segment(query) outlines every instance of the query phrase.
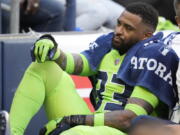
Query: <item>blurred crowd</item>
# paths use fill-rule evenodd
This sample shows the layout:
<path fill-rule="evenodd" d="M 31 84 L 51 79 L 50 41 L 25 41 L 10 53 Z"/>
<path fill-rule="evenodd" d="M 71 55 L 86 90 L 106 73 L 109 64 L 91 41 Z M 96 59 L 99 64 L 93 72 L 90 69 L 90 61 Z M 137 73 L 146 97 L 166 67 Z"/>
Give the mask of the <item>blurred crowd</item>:
<path fill-rule="evenodd" d="M 174 20 L 175 13 L 173 7 L 173 0 L 163 0 L 163 3 L 159 0 L 20 0 L 20 28 L 19 32 L 28 32 L 29 30 L 33 30 L 39 32 L 49 32 L 72 31 L 93 31 L 98 30 L 103 28 L 112 30 L 115 28 L 117 21 L 116 21 L 119 16 L 127 5 L 133 2 L 142 1 L 150 4 L 158 10 L 160 18 L 159 24 L 157 30 L 162 30 L 167 29 L 174 30 L 178 30 L 175 24 L 175 18 Z M 10 17 L 11 11 L 6 10 L 2 8 L 2 33 L 10 33 Z M 2 0 L 2 3 L 7 5 L 12 6 L 11 4 L 12 0 Z"/>

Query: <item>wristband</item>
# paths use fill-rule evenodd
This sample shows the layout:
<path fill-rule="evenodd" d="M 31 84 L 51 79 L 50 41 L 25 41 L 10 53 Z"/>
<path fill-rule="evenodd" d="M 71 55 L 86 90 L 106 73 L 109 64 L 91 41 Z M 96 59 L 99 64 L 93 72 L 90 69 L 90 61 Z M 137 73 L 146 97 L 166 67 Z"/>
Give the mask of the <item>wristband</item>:
<path fill-rule="evenodd" d="M 94 126 L 104 126 L 104 113 L 98 113 L 94 115 Z"/>
<path fill-rule="evenodd" d="M 147 115 L 147 114 L 146 110 L 142 107 L 136 104 L 128 104 L 125 106 L 125 110 L 130 110 L 136 114 L 137 116 L 142 115 Z"/>
<path fill-rule="evenodd" d="M 71 53 L 66 53 L 67 59 L 67 63 L 65 71 L 71 74 L 74 72 L 74 66 L 75 68 L 74 61 L 73 57 Z"/>

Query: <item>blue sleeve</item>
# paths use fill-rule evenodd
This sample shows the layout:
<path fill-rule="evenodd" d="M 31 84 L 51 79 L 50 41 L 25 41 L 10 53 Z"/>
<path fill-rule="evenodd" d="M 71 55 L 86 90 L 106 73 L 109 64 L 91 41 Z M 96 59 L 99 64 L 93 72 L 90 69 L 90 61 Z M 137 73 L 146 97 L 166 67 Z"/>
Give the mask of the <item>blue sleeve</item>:
<path fill-rule="evenodd" d="M 110 34 L 100 36 L 100 37 L 95 40 L 94 42 L 90 43 L 89 48 L 89 49 L 82 52 L 81 52 L 87 59 L 89 63 L 91 68 L 93 69 L 91 70 L 96 70 L 101 61 L 101 60 L 105 54 L 111 50 L 112 44 L 113 33 L 108 33 Z"/>

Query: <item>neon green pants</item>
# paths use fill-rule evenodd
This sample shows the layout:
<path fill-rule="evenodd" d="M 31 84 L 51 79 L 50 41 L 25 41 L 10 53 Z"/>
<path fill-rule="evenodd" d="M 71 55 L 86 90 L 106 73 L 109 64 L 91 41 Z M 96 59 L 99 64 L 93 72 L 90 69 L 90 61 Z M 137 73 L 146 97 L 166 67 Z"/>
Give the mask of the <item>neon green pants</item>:
<path fill-rule="evenodd" d="M 63 132 L 63 133 L 60 134 L 63 135 L 126 135 L 126 134 L 116 129 L 110 127 L 104 126 L 91 127 L 89 126 L 77 126 L 75 127 Z"/>
<path fill-rule="evenodd" d="M 55 119 L 66 115 L 79 114 L 91 114 L 91 113 L 87 105 L 81 97 L 80 97 L 75 89 L 75 86 L 70 76 L 65 72 L 54 62 L 49 62 L 42 63 L 32 63 L 25 72 L 23 77 L 19 85 L 14 97 L 10 112 L 10 124 L 12 135 L 23 135 L 26 128 L 28 124 L 34 115 L 38 112 L 40 108 L 44 105 L 47 116 L 49 120 Z M 106 126 L 93 127 L 85 126 L 77 126 L 62 133 L 62 135 L 127 135 L 122 132 L 116 129 L 111 128 Z"/>
<path fill-rule="evenodd" d="M 19 85 L 14 97 L 10 112 L 10 123 L 11 131 L 13 135 L 23 135 L 24 131 L 32 117 L 38 112 L 40 108 L 44 105 L 47 116 L 49 120 L 55 119 L 66 115 L 77 114 L 89 114 L 91 113 L 88 107 L 82 98 L 80 97 L 75 89 L 75 86 L 70 76 L 65 72 L 54 62 L 49 62 L 42 63 L 33 63 L 29 66 L 24 75 Z"/>

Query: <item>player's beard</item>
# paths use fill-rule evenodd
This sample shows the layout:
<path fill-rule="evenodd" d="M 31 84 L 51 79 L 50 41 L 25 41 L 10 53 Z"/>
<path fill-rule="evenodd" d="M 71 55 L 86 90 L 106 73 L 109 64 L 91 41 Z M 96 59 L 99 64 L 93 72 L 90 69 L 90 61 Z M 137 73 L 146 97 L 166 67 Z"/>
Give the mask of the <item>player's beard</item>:
<path fill-rule="evenodd" d="M 118 41 L 116 38 L 115 40 L 113 36 L 112 43 L 112 47 L 117 50 L 119 51 L 120 55 L 122 55 L 128 51 L 132 46 L 138 42 L 138 40 L 132 39 L 128 41 L 125 42 L 125 40 L 121 38 L 118 38 Z"/>

